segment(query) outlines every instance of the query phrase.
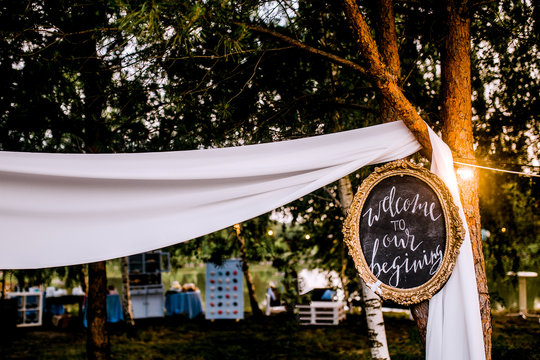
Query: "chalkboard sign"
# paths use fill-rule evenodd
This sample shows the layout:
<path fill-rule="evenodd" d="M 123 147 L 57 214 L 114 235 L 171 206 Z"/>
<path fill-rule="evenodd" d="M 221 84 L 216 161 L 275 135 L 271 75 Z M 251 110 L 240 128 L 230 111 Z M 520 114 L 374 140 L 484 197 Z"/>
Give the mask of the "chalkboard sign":
<path fill-rule="evenodd" d="M 449 191 L 444 184 L 437 176 L 420 166 L 400 160 L 376 169 L 362 184 L 354 199 L 344 226 L 345 240 L 361 277 L 373 290 L 384 298 L 406 305 L 427 300 L 442 287 L 447 280 L 454 266 L 464 234 L 460 217 Z"/>

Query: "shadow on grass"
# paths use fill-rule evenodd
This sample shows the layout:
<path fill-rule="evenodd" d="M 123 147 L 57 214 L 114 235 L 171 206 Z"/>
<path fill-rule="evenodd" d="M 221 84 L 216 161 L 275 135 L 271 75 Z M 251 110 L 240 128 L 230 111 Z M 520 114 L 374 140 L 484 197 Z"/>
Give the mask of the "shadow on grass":
<path fill-rule="evenodd" d="M 111 359 L 184 359 L 188 360 L 299 359 L 370 359 L 365 322 L 360 315 L 348 315 L 347 319 L 338 326 L 298 326 L 294 317 L 281 314 L 258 321 L 250 317 L 238 322 L 226 320 L 210 322 L 202 318 L 191 320 L 181 317 L 137 321 L 137 336 L 129 336 L 122 325 L 110 326 Z M 80 327 L 71 327 L 63 331 L 42 329 L 20 329 L 4 337 L 0 359 L 85 359 L 86 330 Z M 540 325 L 536 322 L 501 316 L 494 318 L 493 359 L 540 359 L 537 349 L 540 349 Z M 390 351 L 393 359 L 418 360 L 425 358 L 418 333 L 413 322 L 403 317 L 386 315 L 385 320 Z"/>

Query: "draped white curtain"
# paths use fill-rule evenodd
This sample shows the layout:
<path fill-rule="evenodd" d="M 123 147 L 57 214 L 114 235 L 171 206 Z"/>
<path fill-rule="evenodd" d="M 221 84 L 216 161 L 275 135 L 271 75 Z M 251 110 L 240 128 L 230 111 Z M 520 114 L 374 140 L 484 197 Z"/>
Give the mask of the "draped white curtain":
<path fill-rule="evenodd" d="M 286 204 L 367 165 L 385 162 L 405 157 L 419 150 L 420 146 L 402 121 L 344 132 L 289 141 L 229 148 L 177 152 L 122 154 L 59 154 L 0 152 L 0 269 L 39 268 L 92 262 L 125 256 L 180 243 L 254 217 Z M 481 324 L 472 323 L 478 318 L 454 314 L 459 309 L 470 308 L 470 313 L 479 314 L 478 301 L 470 302 L 471 296 L 456 296 L 453 290 L 441 294 L 436 306 L 430 306 L 430 322 L 428 326 L 428 359 L 479 359 L 476 349 L 482 346 Z M 435 164 L 452 164 L 451 153 L 444 151 L 445 144 L 436 135 L 432 142 Z M 448 283 L 465 284 L 467 294 L 473 291 L 469 285 L 475 281 L 474 274 L 466 269 L 457 276 L 452 275 Z M 461 259 L 471 248 L 467 237 L 464 243 L 458 264 L 465 262 L 466 267 L 472 266 L 472 254 Z M 444 357 L 440 355 L 457 347 L 462 350 L 457 357 Z M 438 173 L 447 182 L 454 175 L 449 167 Z M 463 321 L 455 321 L 457 315 Z"/>
<path fill-rule="evenodd" d="M 453 271 L 445 286 L 436 294 L 432 298 L 429 303 L 429 309 L 426 339 L 426 358 L 430 360 L 485 359 L 483 336 L 476 279 L 469 231 L 461 202 L 450 148 L 429 128 L 430 139 L 433 150 L 431 171 L 439 176 L 446 184 L 459 208 L 459 212 L 465 231 L 465 237 Z"/>
<path fill-rule="evenodd" d="M 0 152 L 0 269 L 37 268 L 93 262 L 147 251 L 182 242 L 257 216 L 295 200 L 364 166 L 404 157 L 418 151 L 420 147 L 406 127 L 399 122 L 339 133 L 296 140 L 228 148 L 173 152 L 124 154 L 64 154 Z"/>

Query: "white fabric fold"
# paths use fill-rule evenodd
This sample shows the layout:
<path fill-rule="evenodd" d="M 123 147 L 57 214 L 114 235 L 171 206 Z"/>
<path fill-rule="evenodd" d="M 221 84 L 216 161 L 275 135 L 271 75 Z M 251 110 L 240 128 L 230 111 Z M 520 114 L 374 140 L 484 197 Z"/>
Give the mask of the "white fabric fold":
<path fill-rule="evenodd" d="M 356 130 L 295 140 L 229 148 L 156 153 L 118 154 L 63 154 L 0 152 L 0 240 L 2 244 L 0 255 L 0 269 L 40 268 L 91 262 L 125 256 L 164 247 L 198 237 L 257 216 L 293 201 L 366 165 L 385 162 L 407 156 L 419 150 L 420 146 L 401 121 Z"/>
<path fill-rule="evenodd" d="M 454 170 L 452 153 L 448 146 L 428 127 L 433 150 L 431 171 L 439 176 L 445 182 L 453 197 L 455 204 L 459 207 L 459 211 L 466 234 L 452 274 L 443 288 L 430 299 L 426 341 L 426 360 L 481 360 L 485 359 L 483 334 L 475 272 L 470 237 L 466 220 L 460 199 L 456 176 Z"/>

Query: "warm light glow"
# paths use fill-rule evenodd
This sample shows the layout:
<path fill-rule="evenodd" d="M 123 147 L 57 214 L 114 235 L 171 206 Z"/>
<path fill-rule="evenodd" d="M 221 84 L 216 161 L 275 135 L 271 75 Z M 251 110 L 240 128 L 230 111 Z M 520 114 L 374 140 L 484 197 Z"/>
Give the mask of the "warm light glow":
<path fill-rule="evenodd" d="M 472 179 L 474 175 L 474 171 L 471 168 L 467 167 L 460 167 L 457 169 L 457 173 L 459 177 L 463 180 L 470 180 Z"/>
<path fill-rule="evenodd" d="M 505 233 L 507 229 L 504 227 L 502 229 L 501 227 L 501 232 Z"/>
<path fill-rule="evenodd" d="M 310 239 L 310 235 L 308 234 L 306 234 L 305 237 L 306 240 L 309 240 Z"/>
<path fill-rule="evenodd" d="M 272 236 L 274 234 L 273 230 L 268 230 L 267 234 L 270 236 Z"/>

